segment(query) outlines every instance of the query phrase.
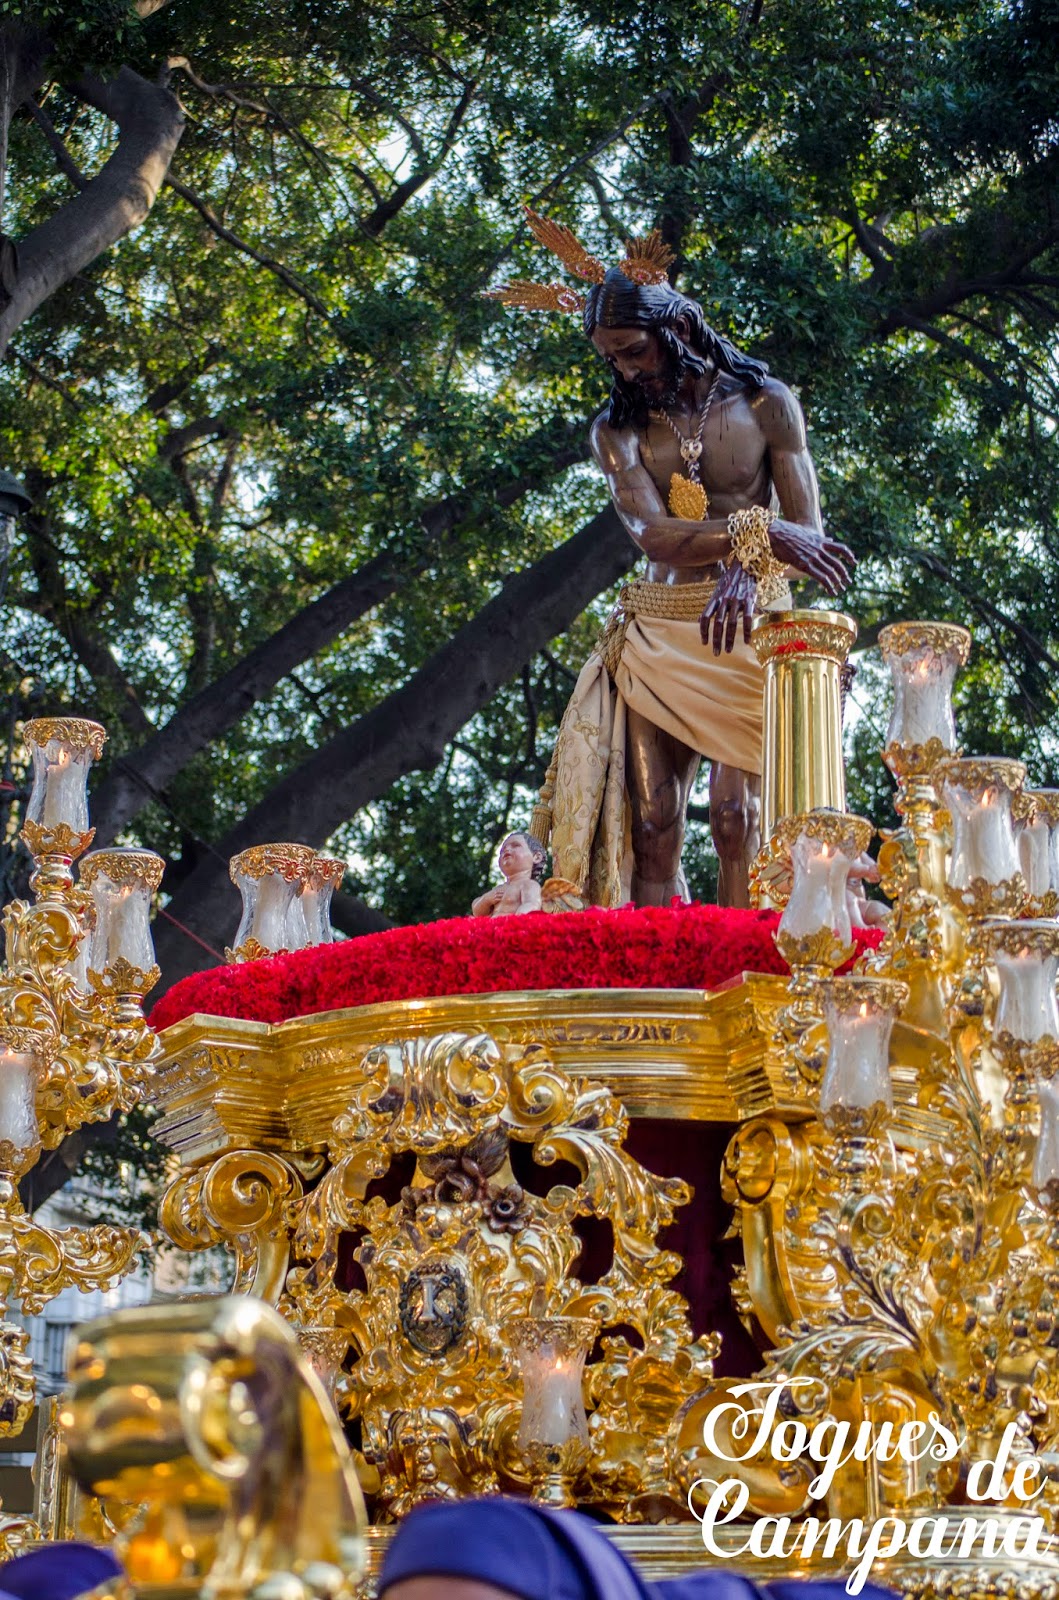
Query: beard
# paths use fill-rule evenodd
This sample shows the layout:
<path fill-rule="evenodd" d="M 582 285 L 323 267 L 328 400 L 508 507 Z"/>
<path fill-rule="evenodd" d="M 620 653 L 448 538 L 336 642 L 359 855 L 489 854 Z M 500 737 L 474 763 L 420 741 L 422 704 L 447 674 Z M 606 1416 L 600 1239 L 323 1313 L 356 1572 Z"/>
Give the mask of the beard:
<path fill-rule="evenodd" d="M 631 387 L 640 394 L 646 407 L 650 409 L 669 409 L 676 405 L 684 379 L 692 367 L 687 359 L 682 345 L 677 352 L 666 349 L 663 369 L 659 374 L 646 381 L 642 379 L 636 380 Z"/>
<path fill-rule="evenodd" d="M 668 329 L 656 328 L 655 332 L 662 344 L 663 362 L 660 371 L 646 384 L 640 379 L 628 383 L 615 375 L 612 392 L 610 420 L 612 426 L 633 426 L 639 429 L 647 428 L 652 410 L 667 410 L 677 404 L 683 382 L 689 374 L 697 375 L 707 370 L 707 362 L 691 350 Z"/>

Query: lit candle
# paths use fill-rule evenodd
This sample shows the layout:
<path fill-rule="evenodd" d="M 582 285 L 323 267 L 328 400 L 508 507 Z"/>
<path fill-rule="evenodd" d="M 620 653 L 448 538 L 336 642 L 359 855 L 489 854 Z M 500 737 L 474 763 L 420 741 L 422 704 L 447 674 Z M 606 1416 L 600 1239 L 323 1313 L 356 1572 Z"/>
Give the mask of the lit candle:
<path fill-rule="evenodd" d="M 26 723 L 24 733 L 33 761 L 33 779 L 25 817 L 26 822 L 51 830 L 65 826 L 75 833 L 86 833 L 89 827 L 87 780 L 92 763 L 100 755 L 105 737 L 104 729 L 97 723 L 75 718 L 38 718 Z"/>
<path fill-rule="evenodd" d="M 887 742 L 923 744 L 936 737 L 946 750 L 955 749 L 956 731 L 950 696 L 955 663 L 950 663 L 926 646 L 905 656 L 891 658 L 890 664 L 894 677 L 895 698 L 887 734 Z"/>
<path fill-rule="evenodd" d="M 1022 815 L 1016 815 L 1015 824 L 1020 866 L 1029 894 L 1036 897 L 1045 895 L 1051 887 L 1051 868 L 1050 831 L 1046 815 L 1039 810 L 1032 795 L 1028 793 L 1022 797 L 1026 803 Z"/>
<path fill-rule="evenodd" d="M 954 833 L 948 879 L 950 886 L 958 890 L 968 889 L 977 878 L 994 887 L 1012 879 L 1021 871 L 1013 825 L 1012 802 L 1026 775 L 1023 763 L 995 758 L 969 758 L 942 762 L 936 771 L 945 804 L 952 815 Z"/>
<path fill-rule="evenodd" d="M 999 985 L 993 1024 L 994 1037 L 1004 1036 L 1022 1043 L 1032 1044 L 1043 1039 L 1059 1040 L 1059 1008 L 1056 997 L 1056 978 L 1059 971 L 1059 924 L 1044 919 L 1019 921 L 987 921 L 982 926 L 981 941 L 996 967 Z"/>
<path fill-rule="evenodd" d="M 819 811 L 783 819 L 775 832 L 787 844 L 792 866 L 791 891 L 776 934 L 779 942 L 810 938 L 829 928 L 844 948 L 853 942 L 846 888 L 850 867 L 866 848 L 871 838 L 871 826 L 862 819 L 842 813 Z"/>
<path fill-rule="evenodd" d="M 881 631 L 879 643 L 892 676 L 894 699 L 887 735 L 887 751 L 898 752 L 919 749 L 934 760 L 957 746 L 951 696 L 955 671 L 969 658 L 970 634 L 956 625 L 931 622 L 895 623 Z"/>
<path fill-rule="evenodd" d="M 1055 915 L 1059 898 L 1059 789 L 1035 789 L 1025 791 L 1021 797 L 1022 807 L 1018 837 L 1021 863 L 1029 894 L 1037 901 L 1046 902 L 1037 909 L 1041 915 Z"/>
<path fill-rule="evenodd" d="M 40 1137 L 36 1105 L 37 1086 L 40 1072 L 40 1060 L 35 1052 L 15 1049 L 0 1042 L 0 1145 L 9 1144 L 16 1154 L 35 1152 L 40 1143 Z"/>
<path fill-rule="evenodd" d="M 828 1053 L 820 1091 L 820 1112 L 825 1116 L 836 1108 L 868 1112 L 878 1107 L 887 1112 L 893 1110 L 893 1093 L 889 1065 L 890 1037 L 899 1007 L 909 995 L 906 985 L 891 980 L 852 976 L 822 981 L 819 987 L 828 1039 Z"/>
<path fill-rule="evenodd" d="M 146 976 L 156 964 L 150 925 L 151 901 L 160 884 L 164 869 L 164 860 L 151 852 L 134 849 L 93 851 L 81 864 L 80 883 L 91 895 L 94 925 L 87 939 L 87 969 L 102 974 L 122 962 L 133 972 Z"/>
<path fill-rule="evenodd" d="M 1052 1186 L 1059 1189 L 1059 1079 L 1041 1079 L 1038 1084 L 1038 1093 L 1040 1106 L 1040 1127 L 1035 1146 L 1032 1174 L 1033 1187 L 1040 1193 Z"/>
<path fill-rule="evenodd" d="M 512 1324 L 510 1330 L 521 1370 L 523 1383 L 523 1405 L 518 1441 L 522 1449 L 534 1444 L 560 1446 L 573 1439 L 588 1443 L 588 1430 L 582 1390 L 583 1365 L 598 1331 L 598 1323 L 586 1318 L 556 1317 L 552 1318 L 522 1318 Z"/>

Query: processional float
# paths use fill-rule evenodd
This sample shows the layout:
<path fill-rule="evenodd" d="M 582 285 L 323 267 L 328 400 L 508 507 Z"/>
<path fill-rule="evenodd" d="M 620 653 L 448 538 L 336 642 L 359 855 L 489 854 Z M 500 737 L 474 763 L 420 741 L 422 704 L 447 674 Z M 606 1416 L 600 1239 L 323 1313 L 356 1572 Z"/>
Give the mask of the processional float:
<path fill-rule="evenodd" d="M 840 974 L 854 953 L 846 880 L 873 829 L 844 810 L 839 676 L 856 628 L 838 613 L 803 611 L 757 618 L 753 638 L 766 672 L 765 845 L 756 868 L 757 891 L 782 912 L 776 934 L 791 980 L 751 974 L 720 991 L 630 989 L 460 996 L 368 1006 L 271 1025 L 198 1014 L 152 1038 L 140 1009 L 150 979 L 145 910 L 161 864 L 144 852 L 100 852 L 71 868 L 90 840 L 81 781 L 103 733 L 77 721 L 28 724 L 36 775 L 24 836 L 35 857 L 34 903 L 11 907 L 0 1001 L 0 1193 L 6 1299 L 32 1308 L 66 1282 L 102 1282 L 127 1269 L 139 1241 L 118 1229 L 46 1236 L 18 1207 L 17 1183 L 44 1144 L 145 1094 L 163 1113 L 156 1129 L 178 1167 L 161 1209 L 164 1232 L 184 1252 L 226 1244 L 234 1257 L 232 1299 L 118 1314 L 83 1329 L 44 1477 L 40 1530 L 9 1521 L 7 1542 L 106 1529 L 124 1554 L 136 1595 L 249 1594 L 268 1572 L 283 1573 L 304 1597 L 368 1592 L 393 1522 L 424 1497 L 503 1491 L 592 1508 L 650 1577 L 730 1558 L 758 1579 L 844 1570 L 874 1540 L 874 1576 L 913 1595 L 1053 1593 L 1059 1569 L 1043 1538 L 1059 1525 L 1059 1088 L 1059 792 L 1027 790 L 1021 762 L 958 754 L 950 690 L 971 638 L 949 623 L 895 623 L 879 639 L 895 688 L 885 761 L 896 780 L 900 828 L 883 839 L 878 862 L 894 916 L 882 944 Z M 718 1337 L 693 1334 L 687 1303 L 672 1285 L 684 1263 L 660 1238 L 691 1192 L 682 1177 L 659 1177 L 629 1152 L 629 1131 L 644 1117 L 731 1129 L 719 1182 L 744 1254 L 731 1293 L 763 1351 L 755 1380 L 725 1375 Z M 233 956 L 250 957 L 289 941 L 293 901 L 327 894 L 327 870 L 265 846 L 239 869 L 254 885 Z M 0 1426 L 17 1429 L 31 1397 L 16 1335 L 10 1330 Z M 296 1458 L 331 1487 L 291 1507 L 278 1489 Z M 840 1437 L 862 1442 L 852 1468 L 821 1473 L 819 1447 Z M 585 1223 L 608 1233 L 603 1268 L 586 1271 Z M 261 1419 L 285 1417 L 269 1445 Z M 923 1448 L 876 1449 L 897 1436 Z M 1042 1538 L 1025 1532 L 1030 1501 Z"/>

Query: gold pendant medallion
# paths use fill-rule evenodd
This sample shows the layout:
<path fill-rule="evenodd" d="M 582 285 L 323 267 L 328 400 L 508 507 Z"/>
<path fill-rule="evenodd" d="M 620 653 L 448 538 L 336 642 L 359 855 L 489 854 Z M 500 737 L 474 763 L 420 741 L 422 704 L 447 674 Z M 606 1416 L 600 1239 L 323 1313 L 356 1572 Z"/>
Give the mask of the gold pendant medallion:
<path fill-rule="evenodd" d="M 703 485 L 677 473 L 672 473 L 668 501 L 669 512 L 674 516 L 682 519 L 696 521 L 705 519 L 709 503 Z"/>

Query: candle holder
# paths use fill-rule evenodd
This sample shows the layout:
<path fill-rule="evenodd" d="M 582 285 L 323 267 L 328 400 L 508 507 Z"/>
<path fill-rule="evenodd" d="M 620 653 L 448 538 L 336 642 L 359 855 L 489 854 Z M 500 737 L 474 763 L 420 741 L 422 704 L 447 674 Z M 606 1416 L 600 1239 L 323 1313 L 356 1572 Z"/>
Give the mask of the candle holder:
<path fill-rule="evenodd" d="M 1033 1141 L 1034 1082 L 1051 1080 L 1059 1070 L 1059 1008 L 1056 997 L 1056 979 L 1059 968 L 1059 924 L 1045 920 L 1004 920 L 985 921 L 975 932 L 973 951 L 996 967 L 998 986 L 988 1046 L 1000 1065 L 1008 1084 L 1004 1105 L 1004 1137 L 1013 1179 L 1020 1182 Z"/>
<path fill-rule="evenodd" d="M 1015 799 L 1014 815 L 1021 870 L 1027 884 L 1026 915 L 1032 918 L 1055 918 L 1059 913 L 1059 789 L 1023 790 Z"/>
<path fill-rule="evenodd" d="M 70 866 L 90 845 L 95 833 L 88 819 L 87 781 L 92 762 L 100 757 L 106 737 L 104 728 L 96 722 L 78 718 L 37 718 L 25 723 L 24 735 L 33 763 L 32 786 L 20 835 L 35 859 L 34 889 L 65 888 L 72 882 Z"/>
<path fill-rule="evenodd" d="M 517 1318 L 504 1330 L 518 1360 L 523 1384 L 523 1404 L 517 1445 L 534 1481 L 533 1498 L 543 1504 L 555 1507 L 570 1507 L 576 1503 L 571 1486 L 590 1459 L 589 1434 L 582 1390 L 582 1379 L 586 1357 L 599 1332 L 599 1324 L 592 1318 L 560 1316 Z"/>
<path fill-rule="evenodd" d="M 828 1037 L 827 1059 L 819 1089 L 820 1119 L 837 1140 L 836 1170 L 857 1178 L 873 1167 L 869 1144 L 892 1114 L 894 1104 L 889 1062 L 890 1038 L 899 1008 L 908 1000 L 909 987 L 901 981 L 858 975 L 823 980 L 817 987 Z"/>
<path fill-rule="evenodd" d="M 40 1156 L 42 1145 L 37 1108 L 37 1099 L 43 1064 L 39 1051 L 39 1040 L 32 1031 L 8 1026 L 0 1028 L 0 1187 L 16 1185 L 19 1178 L 33 1167 Z"/>
<path fill-rule="evenodd" d="M 815 981 L 828 975 L 853 956 L 855 949 L 846 892 L 849 870 L 855 860 L 868 848 L 873 832 L 870 822 L 851 814 L 821 810 L 785 818 L 777 824 L 775 837 L 786 850 L 791 864 L 791 879 L 775 941 L 793 974 L 792 992 L 805 995 Z"/>
<path fill-rule="evenodd" d="M 230 863 L 230 876 L 242 896 L 243 908 L 233 947 L 225 949 L 228 962 L 243 962 L 285 952 L 290 948 L 287 941 L 291 933 L 291 907 L 301 885 L 307 882 L 318 855 L 311 847 L 294 843 L 271 843 L 252 847 L 233 857 Z"/>
<path fill-rule="evenodd" d="M 880 630 L 879 645 L 892 677 L 894 700 L 882 758 L 903 790 L 927 780 L 935 765 L 958 748 L 952 704 L 952 687 L 956 671 L 968 661 L 971 637 L 967 629 L 951 624 L 927 621 L 895 623 Z"/>
<path fill-rule="evenodd" d="M 973 920 L 1019 914 L 1027 895 L 1013 827 L 1013 799 L 1023 786 L 1026 768 L 1022 762 L 997 758 L 973 757 L 945 760 L 937 765 L 934 775 L 953 821 L 953 838 L 947 877 L 947 895 Z"/>
<path fill-rule="evenodd" d="M 1040 1124 L 1034 1147 L 1031 1182 L 1042 1206 L 1053 1219 L 1059 1218 L 1059 1081 L 1052 1078 L 1040 1080 L 1037 1087 L 1040 1110 Z"/>
<path fill-rule="evenodd" d="M 330 921 L 329 910 L 333 893 L 342 880 L 346 869 L 346 861 L 314 852 L 312 861 L 307 867 L 301 880 L 300 890 L 296 889 L 288 913 L 285 948 L 292 951 L 333 942 L 333 932 Z"/>
<path fill-rule="evenodd" d="M 141 849 L 117 849 L 93 852 L 82 861 L 78 883 L 88 893 L 91 904 L 91 930 L 86 937 L 83 964 L 84 975 L 91 990 L 120 1002 L 131 1001 L 138 1007 L 159 978 L 150 928 L 151 899 L 161 884 L 165 863 L 161 857 Z"/>
<path fill-rule="evenodd" d="M 105 731 L 93 721 L 39 718 L 25 726 L 35 771 L 22 837 L 33 854 L 32 901 L 15 900 L 5 909 L 6 959 L 0 974 L 0 1241 L 0 1433 L 18 1432 L 34 1399 L 33 1371 L 25 1359 L 25 1334 L 3 1319 L 12 1303 L 32 1315 L 66 1288 L 108 1289 L 125 1274 L 149 1240 L 139 1229 L 107 1225 L 50 1229 L 25 1213 L 19 1197 L 19 1180 L 34 1167 L 43 1148 L 55 1148 L 73 1131 L 132 1107 L 141 1098 L 160 1045 L 142 1014 L 141 998 L 157 974 L 147 924 L 150 896 L 161 878 L 161 859 L 141 851 L 102 851 L 82 861 L 80 881 L 74 884 L 71 866 L 92 840 L 85 789 L 89 767 L 104 745 Z"/>

